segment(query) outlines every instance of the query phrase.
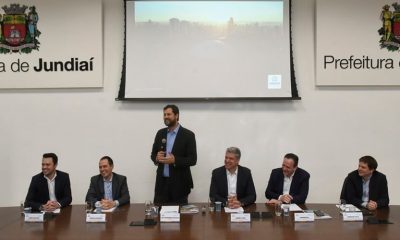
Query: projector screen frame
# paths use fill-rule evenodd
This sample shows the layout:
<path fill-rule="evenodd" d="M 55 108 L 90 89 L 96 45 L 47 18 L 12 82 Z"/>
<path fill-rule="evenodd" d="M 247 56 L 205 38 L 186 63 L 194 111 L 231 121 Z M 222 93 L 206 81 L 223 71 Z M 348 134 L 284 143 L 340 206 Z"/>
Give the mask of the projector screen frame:
<path fill-rule="evenodd" d="M 214 102 L 245 101 L 256 101 L 275 100 L 279 101 L 281 100 L 285 101 L 290 100 L 302 100 L 298 92 L 295 74 L 294 67 L 293 59 L 292 40 L 292 9 L 291 5 L 292 0 L 288 0 L 289 8 L 289 36 L 290 58 L 290 67 L 291 77 L 290 81 L 291 87 L 291 97 L 144 97 L 146 98 L 141 97 L 135 98 L 129 97 L 125 97 L 126 77 L 126 43 L 126 30 L 126 1 L 140 1 L 142 0 L 124 0 L 124 42 L 123 59 L 121 75 L 121 80 L 118 95 L 118 97 L 114 99 L 117 101 L 134 101 L 149 102 L 172 101 L 190 101 L 195 102 L 210 101 Z"/>

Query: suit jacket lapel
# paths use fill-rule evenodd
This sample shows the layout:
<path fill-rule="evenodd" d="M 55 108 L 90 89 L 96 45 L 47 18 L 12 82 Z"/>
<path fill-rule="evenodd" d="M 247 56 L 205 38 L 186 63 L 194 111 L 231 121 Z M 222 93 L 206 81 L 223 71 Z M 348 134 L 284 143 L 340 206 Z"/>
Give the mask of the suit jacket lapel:
<path fill-rule="evenodd" d="M 44 198 L 47 198 L 48 200 L 50 199 L 49 196 L 49 192 L 47 180 L 42 173 L 42 177 L 41 182 L 42 188 L 44 191 Z"/>
<path fill-rule="evenodd" d="M 177 133 L 176 134 L 175 140 L 171 150 L 171 153 L 174 153 L 175 146 L 177 146 L 177 142 L 179 145 L 180 136 L 182 133 L 181 129 L 182 127 L 183 126 L 179 125 L 179 128 Z"/>
<path fill-rule="evenodd" d="M 222 175 L 221 173 L 223 180 L 222 182 L 221 180 L 222 188 L 223 190 L 224 188 L 224 192 L 225 196 L 228 196 L 228 190 L 227 175 L 226 171 L 227 171 L 224 167 L 222 173 Z"/>
<path fill-rule="evenodd" d="M 168 140 L 167 139 L 168 128 L 164 128 L 166 129 L 162 132 L 162 138 L 160 140 L 161 142 L 159 143 L 163 144 L 162 141 L 162 139 Z"/>
<path fill-rule="evenodd" d="M 115 174 L 113 174 L 112 185 L 112 194 L 113 200 L 116 200 L 116 196 L 118 183 L 118 180 Z"/>
<path fill-rule="evenodd" d="M 363 182 L 362 177 L 358 176 L 357 178 L 357 182 L 356 187 L 357 192 L 360 196 L 361 198 L 363 195 Z"/>
<path fill-rule="evenodd" d="M 104 191 L 105 193 L 104 187 L 104 183 L 103 178 L 100 174 L 99 176 L 98 181 L 98 187 L 100 191 L 101 199 L 104 199 Z"/>
<path fill-rule="evenodd" d="M 290 195 L 293 195 L 292 191 L 293 193 L 292 189 L 297 189 L 297 183 L 299 182 L 298 180 L 299 176 L 299 172 L 297 170 L 299 169 L 296 169 L 296 170 L 293 176 L 290 187 L 289 192 Z M 283 184 L 282 185 L 283 187 Z"/>
<path fill-rule="evenodd" d="M 240 166 L 238 166 L 237 178 L 236 189 L 236 193 L 237 197 L 239 197 L 239 193 L 241 189 L 240 187 L 242 186 L 240 185 L 243 181 L 242 170 Z"/>
<path fill-rule="evenodd" d="M 377 196 L 376 191 L 378 186 L 377 185 L 376 177 L 375 170 L 370 179 L 369 186 L 369 199 L 377 200 L 376 199 L 376 194 Z"/>
<path fill-rule="evenodd" d="M 55 179 L 55 183 L 54 192 L 56 198 L 58 201 L 58 189 L 62 189 L 60 187 L 60 178 L 58 172 L 57 175 Z"/>
<path fill-rule="evenodd" d="M 279 171 L 279 175 L 277 181 L 278 181 L 278 185 L 277 186 L 279 187 L 278 192 L 281 192 L 279 193 L 283 194 L 284 176 L 283 171 L 281 168 Z M 289 193 L 290 195 L 290 192 Z"/>

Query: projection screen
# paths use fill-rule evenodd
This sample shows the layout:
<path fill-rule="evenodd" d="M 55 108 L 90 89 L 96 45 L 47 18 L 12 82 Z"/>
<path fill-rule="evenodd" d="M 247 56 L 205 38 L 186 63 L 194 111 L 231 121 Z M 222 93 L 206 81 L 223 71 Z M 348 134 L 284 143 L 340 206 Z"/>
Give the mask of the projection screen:
<path fill-rule="evenodd" d="M 125 1 L 126 17 L 124 63 L 120 90 L 118 98 L 123 100 L 132 99 L 229 99 L 294 98 L 298 97 L 293 68 L 293 64 L 291 52 L 290 23 L 290 0 L 264 1 Z"/>

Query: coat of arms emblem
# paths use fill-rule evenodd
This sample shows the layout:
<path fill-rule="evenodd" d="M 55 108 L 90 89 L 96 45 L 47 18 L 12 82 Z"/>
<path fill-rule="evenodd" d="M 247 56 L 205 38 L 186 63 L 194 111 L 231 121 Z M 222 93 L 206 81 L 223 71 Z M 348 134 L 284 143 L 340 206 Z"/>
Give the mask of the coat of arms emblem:
<path fill-rule="evenodd" d="M 399 51 L 400 45 L 400 4 L 394 2 L 391 6 L 387 5 L 383 6 L 381 11 L 380 18 L 382 22 L 382 27 L 378 31 L 379 35 L 381 35 L 380 44 L 381 48 L 386 48 L 390 51 Z"/>
<path fill-rule="evenodd" d="M 38 50 L 40 43 L 37 39 L 41 33 L 40 32 L 37 27 L 37 24 L 39 20 L 39 17 L 36 11 L 36 7 L 34 6 L 29 7 L 24 5 L 20 6 L 19 4 L 10 4 L 9 6 L 5 6 L 1 7 L 5 13 L 0 12 L 0 53 L 11 53 L 16 52 L 29 53 L 33 50 Z M 25 12 L 29 9 L 28 13 Z"/>

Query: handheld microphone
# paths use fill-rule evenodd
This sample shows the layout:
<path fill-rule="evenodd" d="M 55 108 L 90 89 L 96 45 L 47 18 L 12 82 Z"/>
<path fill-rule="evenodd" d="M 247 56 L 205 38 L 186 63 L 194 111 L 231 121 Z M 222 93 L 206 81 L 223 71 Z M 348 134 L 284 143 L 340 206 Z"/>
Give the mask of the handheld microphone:
<path fill-rule="evenodd" d="M 161 142 L 162 142 L 161 146 L 160 147 L 160 151 L 164 151 L 165 152 L 164 157 L 166 156 L 166 143 L 167 141 L 164 137 Z"/>
<path fill-rule="evenodd" d="M 163 151 L 165 151 L 166 145 L 166 140 L 164 137 L 161 142 L 162 142 L 161 147 L 160 145 L 160 150 Z"/>

